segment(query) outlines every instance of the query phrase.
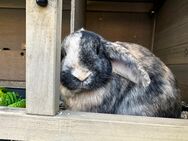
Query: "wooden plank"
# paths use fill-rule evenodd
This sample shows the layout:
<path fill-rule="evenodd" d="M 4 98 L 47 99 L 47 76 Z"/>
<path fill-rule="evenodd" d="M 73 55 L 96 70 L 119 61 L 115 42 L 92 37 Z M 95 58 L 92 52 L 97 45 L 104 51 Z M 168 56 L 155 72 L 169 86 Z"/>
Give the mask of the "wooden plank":
<path fill-rule="evenodd" d="M 101 35 L 108 40 L 113 41 L 124 41 L 137 43 L 142 45 L 150 49 L 151 47 L 152 27 L 153 23 L 152 18 L 149 17 L 148 14 L 144 13 L 129 13 L 115 12 L 117 13 L 111 12 L 87 12 L 86 19 L 86 29 L 91 30 Z"/>
<path fill-rule="evenodd" d="M 24 81 L 25 79 L 25 51 L 11 51 L 7 50 L 3 51 L 4 50 L 0 51 L 0 67 L 1 65 L 0 74 L 0 80 L 11 80 Z"/>
<path fill-rule="evenodd" d="M 26 94 L 27 102 L 27 112 L 31 114 L 54 115 L 58 111 L 59 105 L 59 96 L 60 74 L 60 66 L 61 34 L 62 0 L 48 0 L 48 7 L 41 7 L 36 4 L 36 1 L 31 0 L 27 0 L 26 5 L 26 32 L 27 30 L 26 37 L 27 52 L 26 63 L 26 88 L 27 96 Z"/>
<path fill-rule="evenodd" d="M 71 0 L 71 18 L 70 29 L 71 33 L 83 27 L 85 27 L 85 14 L 86 0 Z"/>
<path fill-rule="evenodd" d="M 25 44 L 25 10 L 21 9 L 0 9 L 0 49 L 7 48 L 14 50 L 22 49 L 21 48 L 21 46 L 24 42 Z"/>
<path fill-rule="evenodd" d="M 25 88 L 25 82 L 23 81 L 4 81 L 0 80 L 0 87 L 4 87 L 13 88 Z"/>
<path fill-rule="evenodd" d="M 188 74 L 187 76 L 188 70 L 188 64 L 183 64 L 185 65 L 169 65 L 169 67 L 172 71 L 176 77 L 177 81 L 178 81 L 178 85 L 179 85 L 181 91 L 182 99 L 183 100 L 187 102 L 188 102 Z"/>
<path fill-rule="evenodd" d="M 164 4 L 162 8 L 160 9 L 158 17 L 156 35 L 154 52 L 167 64 L 183 64 L 188 63 L 188 47 L 187 49 L 188 43 L 187 39 L 188 35 L 188 1 L 186 0 L 177 1 L 175 0 L 167 0 Z"/>
<path fill-rule="evenodd" d="M 0 0 L 0 8 L 25 8 L 26 0 Z"/>
<path fill-rule="evenodd" d="M 99 1 L 88 1 L 87 4 L 87 11 L 95 11 L 112 12 L 139 12 L 143 13 L 147 12 L 147 13 L 151 11 L 153 6 L 153 4 L 151 3 L 143 3 L 135 2 L 137 3 L 131 2 L 111 2 L 107 1 L 109 2 Z"/>
<path fill-rule="evenodd" d="M 188 120 L 174 119 L 160 118 L 156 118 L 133 116 L 111 115 L 105 114 L 83 113 L 76 113 L 67 111 L 63 112 L 56 116 L 42 116 L 26 115 L 24 110 L 11 109 L 1 108 L 0 113 L 0 126 L 1 124 L 0 133 L 0 138 L 4 139 L 23 140 L 28 140 L 37 141 L 39 140 L 52 141 L 56 140 L 61 141 L 61 140 L 66 141 L 96 141 L 100 140 L 105 141 L 125 141 L 125 139 L 131 141 L 180 141 L 188 141 Z"/>

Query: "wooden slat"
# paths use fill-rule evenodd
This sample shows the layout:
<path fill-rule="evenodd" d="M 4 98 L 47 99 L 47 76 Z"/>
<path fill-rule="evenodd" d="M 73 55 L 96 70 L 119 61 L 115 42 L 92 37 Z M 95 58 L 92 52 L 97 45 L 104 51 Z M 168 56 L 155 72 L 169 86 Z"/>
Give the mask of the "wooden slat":
<path fill-rule="evenodd" d="M 115 41 L 124 41 L 137 43 L 142 45 L 150 49 L 151 44 L 152 28 L 153 23 L 151 18 L 145 13 L 127 13 L 99 12 L 87 12 L 86 19 L 86 29 L 91 30 L 101 35 L 108 40 Z"/>
<path fill-rule="evenodd" d="M 13 88 L 25 88 L 25 82 L 23 81 L 4 81 L 0 80 L 0 87 L 4 87 Z"/>
<path fill-rule="evenodd" d="M 180 87 L 182 97 L 182 101 L 183 100 L 187 102 L 188 102 L 188 64 L 183 64 L 185 65 L 169 65 L 169 67 L 175 75 L 178 82 L 179 87 Z"/>
<path fill-rule="evenodd" d="M 73 32 L 85 26 L 85 12 L 86 0 L 71 0 L 71 19 L 70 28 L 71 32 Z"/>
<path fill-rule="evenodd" d="M 5 48 L 13 49 L 14 50 L 21 49 L 21 46 L 24 42 L 25 44 L 25 10 L 21 9 L 0 9 L 0 49 Z"/>
<path fill-rule="evenodd" d="M 181 141 L 188 141 L 188 120 L 173 119 L 161 118 L 155 118 L 143 117 L 131 116 L 111 115 L 105 114 L 83 113 L 75 113 L 67 111 L 63 112 L 56 116 L 42 116 L 26 115 L 24 110 L 14 110 L 3 108 L 1 108 L 0 113 L 0 126 L 1 124 L 0 133 L 0 138 L 4 139 L 25 140 L 29 140 L 36 141 L 41 140 L 48 141 L 52 141 L 56 140 L 61 141 L 97 141 L 126 141 L 124 140 L 133 141 Z"/>
<path fill-rule="evenodd" d="M 25 8 L 25 4 L 26 0 L 0 0 L 0 8 Z"/>
<path fill-rule="evenodd" d="M 131 2 L 133 3 L 129 2 L 112 2 L 96 1 L 98 2 L 94 1 L 88 1 L 87 4 L 87 10 L 90 11 L 101 11 L 110 12 L 108 11 L 113 12 L 142 12 L 140 13 L 144 12 L 148 12 L 147 13 L 151 11 L 153 6 L 153 4 L 151 3 L 142 3 L 136 2 L 138 3 Z"/>
<path fill-rule="evenodd" d="M 176 1 L 178 0 L 167 0 L 164 4 L 159 13 L 158 18 L 156 34 L 155 45 L 154 52 L 167 64 L 183 64 L 188 63 L 188 39 L 187 41 L 188 33 L 188 1 L 186 0 Z"/>
<path fill-rule="evenodd" d="M 13 80 L 24 81 L 25 79 L 25 51 L 11 51 L 7 50 L 9 51 L 0 51 L 0 80 Z"/>
<path fill-rule="evenodd" d="M 26 94 L 27 102 L 27 112 L 31 114 L 54 115 L 58 111 L 59 103 L 59 99 L 60 67 L 61 29 L 61 20 L 62 14 L 61 16 L 62 6 L 62 0 L 48 0 L 48 6 L 44 8 L 37 5 L 35 0 L 27 0 L 26 5 L 26 42 L 27 50 L 26 48 L 27 53 L 26 62 L 26 88 L 27 96 Z"/>

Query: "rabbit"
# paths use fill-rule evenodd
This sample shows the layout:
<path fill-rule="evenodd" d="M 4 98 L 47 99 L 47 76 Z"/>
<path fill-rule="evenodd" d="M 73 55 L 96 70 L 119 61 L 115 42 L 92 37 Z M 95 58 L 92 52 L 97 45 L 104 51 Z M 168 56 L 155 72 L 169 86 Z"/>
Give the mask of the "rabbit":
<path fill-rule="evenodd" d="M 63 102 L 66 109 L 74 111 L 103 113 L 129 115 L 158 117 L 179 118 L 181 114 L 181 96 L 174 77 L 172 73 L 169 69 L 163 62 L 147 49 L 137 44 L 126 42 L 112 42 L 105 39 L 101 36 L 91 31 L 81 29 L 73 33 L 72 33 L 65 38 L 62 44 L 61 57 L 62 57 L 60 75 L 61 84 L 60 88 L 61 92 L 61 99 Z"/>

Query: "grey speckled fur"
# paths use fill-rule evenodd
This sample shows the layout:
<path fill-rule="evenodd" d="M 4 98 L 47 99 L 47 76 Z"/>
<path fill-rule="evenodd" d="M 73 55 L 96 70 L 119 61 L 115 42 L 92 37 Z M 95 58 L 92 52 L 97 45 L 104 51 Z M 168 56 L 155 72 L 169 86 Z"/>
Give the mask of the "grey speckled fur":
<path fill-rule="evenodd" d="M 61 75 L 61 86 L 62 98 L 67 109 L 78 111 L 96 112 L 103 113 L 120 114 L 163 117 L 180 117 L 181 111 L 181 106 L 179 90 L 176 85 L 174 77 L 171 72 L 162 61 L 151 53 L 148 49 L 136 44 L 124 42 L 113 42 L 107 41 L 95 33 L 88 31 L 82 29 L 66 37 L 63 43 L 62 52 L 64 55 L 62 60 Z"/>

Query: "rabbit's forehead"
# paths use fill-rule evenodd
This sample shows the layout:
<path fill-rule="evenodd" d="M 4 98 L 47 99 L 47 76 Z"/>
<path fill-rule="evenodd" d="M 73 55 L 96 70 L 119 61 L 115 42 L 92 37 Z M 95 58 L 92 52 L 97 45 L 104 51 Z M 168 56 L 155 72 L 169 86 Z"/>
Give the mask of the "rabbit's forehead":
<path fill-rule="evenodd" d="M 78 33 L 71 35 L 67 38 L 65 42 L 64 47 L 66 51 L 67 57 L 66 55 L 65 62 L 63 62 L 67 65 L 69 65 L 73 64 L 73 63 L 78 65 L 79 63 L 79 53 L 81 49 L 80 47 L 81 37 L 82 37 L 81 33 Z"/>

